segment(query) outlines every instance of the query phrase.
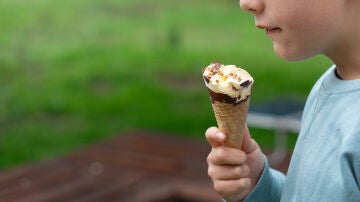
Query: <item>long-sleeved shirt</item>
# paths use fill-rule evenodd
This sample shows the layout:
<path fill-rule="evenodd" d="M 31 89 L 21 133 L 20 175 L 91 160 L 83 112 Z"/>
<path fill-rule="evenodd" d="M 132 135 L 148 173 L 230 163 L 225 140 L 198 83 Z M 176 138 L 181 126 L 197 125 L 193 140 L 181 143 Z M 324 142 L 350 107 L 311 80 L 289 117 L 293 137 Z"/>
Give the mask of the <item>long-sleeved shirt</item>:
<path fill-rule="evenodd" d="M 266 161 L 264 170 L 256 186 L 244 201 L 248 202 L 259 201 L 270 202 L 274 201 L 289 202 L 351 202 L 360 201 L 360 79 L 348 80 L 342 80 L 338 78 L 335 73 L 336 66 L 333 66 L 320 78 L 314 86 L 306 102 L 301 122 L 301 128 L 288 171 L 287 176 L 270 168 L 267 161 Z"/>

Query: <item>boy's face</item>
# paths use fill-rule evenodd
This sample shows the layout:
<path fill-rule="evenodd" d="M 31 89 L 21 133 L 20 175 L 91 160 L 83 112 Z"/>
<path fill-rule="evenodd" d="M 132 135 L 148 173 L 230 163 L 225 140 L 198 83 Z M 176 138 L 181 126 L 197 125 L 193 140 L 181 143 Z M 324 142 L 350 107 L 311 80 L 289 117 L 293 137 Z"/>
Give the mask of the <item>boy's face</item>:
<path fill-rule="evenodd" d="M 282 58 L 288 60 L 298 60 L 310 57 L 321 53 L 325 54 L 336 47 L 336 41 L 341 41 L 338 34 L 344 21 L 344 6 L 342 0 L 254 0 L 240 0 L 240 5 L 243 10 L 250 12 L 254 15 L 256 26 L 265 30 L 266 34 L 272 39 L 275 53 Z"/>

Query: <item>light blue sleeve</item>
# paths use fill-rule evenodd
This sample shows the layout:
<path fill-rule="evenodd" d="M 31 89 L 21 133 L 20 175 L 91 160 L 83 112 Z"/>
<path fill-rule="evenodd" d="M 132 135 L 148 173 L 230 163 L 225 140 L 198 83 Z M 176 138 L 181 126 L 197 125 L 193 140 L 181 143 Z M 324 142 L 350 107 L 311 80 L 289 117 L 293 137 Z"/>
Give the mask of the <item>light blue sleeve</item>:
<path fill-rule="evenodd" d="M 347 201 L 359 201 L 360 197 L 360 140 L 360 129 L 358 128 L 352 135 L 345 140 L 342 147 L 341 162 L 340 164 L 341 168 L 341 172 L 339 172 L 341 175 L 340 179 L 343 179 L 343 185 L 346 192 L 343 197 Z"/>
<path fill-rule="evenodd" d="M 284 174 L 269 167 L 269 164 L 267 159 L 264 155 L 265 161 L 265 166 L 262 175 L 259 180 L 257 184 L 250 194 L 248 195 L 244 201 L 245 202 L 260 202 L 264 201 L 269 202 L 276 202 L 280 201 L 282 191 L 284 186 L 285 181 L 285 177 L 286 178 Z"/>

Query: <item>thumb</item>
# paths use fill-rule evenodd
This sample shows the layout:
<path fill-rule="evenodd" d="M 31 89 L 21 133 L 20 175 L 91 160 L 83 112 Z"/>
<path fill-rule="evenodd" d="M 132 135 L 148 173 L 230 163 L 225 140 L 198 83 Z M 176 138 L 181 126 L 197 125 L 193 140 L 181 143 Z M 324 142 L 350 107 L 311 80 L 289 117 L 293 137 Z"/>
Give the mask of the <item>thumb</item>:
<path fill-rule="evenodd" d="M 206 138 L 208 142 L 211 146 L 211 147 L 215 148 L 223 145 L 226 138 L 226 137 L 218 128 L 214 127 L 209 127 L 211 128 L 208 128 L 205 134 Z"/>
<path fill-rule="evenodd" d="M 246 124 L 244 131 L 244 134 L 242 144 L 242 150 L 246 153 L 251 153 L 257 149 L 258 147 L 257 143 L 251 138 L 249 130 Z"/>

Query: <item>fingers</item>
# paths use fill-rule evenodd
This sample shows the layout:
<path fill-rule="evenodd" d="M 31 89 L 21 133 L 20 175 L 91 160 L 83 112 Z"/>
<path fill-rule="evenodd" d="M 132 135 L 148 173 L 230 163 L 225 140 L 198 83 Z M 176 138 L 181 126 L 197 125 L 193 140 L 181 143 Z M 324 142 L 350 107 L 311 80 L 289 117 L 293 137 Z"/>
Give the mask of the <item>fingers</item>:
<path fill-rule="evenodd" d="M 225 165 L 239 165 L 244 164 L 247 160 L 247 155 L 242 151 L 235 148 L 234 148 L 222 146 L 221 147 L 213 148 L 209 154 L 207 159 L 208 163 L 208 164 Z"/>
<path fill-rule="evenodd" d="M 219 194 L 225 198 L 229 198 L 232 196 L 241 194 L 243 192 L 249 192 L 249 190 L 251 186 L 251 182 L 250 178 L 240 178 L 242 179 L 232 180 L 220 180 L 214 181 L 214 188 Z M 248 194 L 246 193 L 242 194 L 244 195 Z M 244 197 L 239 197 L 242 198 Z"/>
<path fill-rule="evenodd" d="M 250 171 L 249 167 L 245 165 L 241 166 L 237 166 L 229 165 L 225 166 L 213 165 L 208 167 L 208 174 L 213 181 L 218 180 L 235 180 L 237 179 L 249 177 Z"/>
<path fill-rule="evenodd" d="M 229 201 L 238 201 L 242 199 L 250 192 L 251 188 L 251 179 L 250 181 L 251 172 L 250 167 L 246 164 L 247 160 L 247 154 L 239 149 L 222 146 L 215 148 L 213 148 L 208 157 L 208 174 L 213 182 L 214 188 L 221 196 Z"/>
<path fill-rule="evenodd" d="M 219 147 L 217 148 L 213 148 L 209 155 L 207 159 L 209 167 L 208 168 L 208 175 L 214 180 L 227 180 L 236 179 L 249 176 L 250 171 L 249 167 L 245 163 L 247 160 L 247 155 L 242 151 L 234 148 L 224 147 Z"/>
<path fill-rule="evenodd" d="M 239 201 L 246 197 L 252 189 L 252 183 L 256 183 L 258 178 L 253 176 L 255 172 L 257 177 L 261 170 L 257 171 L 257 169 L 263 160 L 261 152 L 258 145 L 251 137 L 248 129 L 246 125 L 242 145 L 242 151 L 237 148 L 227 147 L 224 143 L 226 137 L 217 127 L 210 127 L 205 133 L 207 141 L 212 145 L 212 149 L 207 158 L 208 164 L 208 174 L 212 180 L 216 191 L 224 198 L 230 201 Z"/>
<path fill-rule="evenodd" d="M 208 128 L 205 134 L 207 140 L 212 147 L 215 148 L 223 145 L 224 141 L 226 138 L 226 137 L 218 128 L 214 127 L 209 127 L 211 128 Z"/>

